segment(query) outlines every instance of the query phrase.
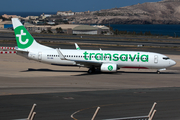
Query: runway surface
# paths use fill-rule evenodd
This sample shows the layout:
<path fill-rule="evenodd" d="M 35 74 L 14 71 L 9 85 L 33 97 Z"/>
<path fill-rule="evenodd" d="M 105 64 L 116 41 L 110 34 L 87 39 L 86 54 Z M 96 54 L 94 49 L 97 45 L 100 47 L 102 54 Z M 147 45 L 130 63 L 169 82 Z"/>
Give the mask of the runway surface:
<path fill-rule="evenodd" d="M 97 106 L 100 106 L 101 108 L 95 120 L 100 120 L 104 119 L 126 117 L 147 115 L 149 113 L 150 109 L 154 102 L 158 103 L 156 107 L 157 112 L 153 120 L 179 120 L 180 118 L 180 70 L 180 56 L 174 53 L 168 56 L 177 62 L 177 65 L 159 74 L 156 73 L 156 70 L 147 70 L 121 69 L 116 73 L 107 73 L 93 74 L 89 75 L 86 68 L 53 66 L 28 60 L 14 54 L 1 54 L 0 57 L 0 119 L 7 120 L 22 118 L 26 118 L 30 112 L 31 106 L 35 103 L 37 104 L 35 120 L 72 120 L 71 115 L 75 112 L 81 110 L 73 116 L 79 120 L 84 120 L 91 119 L 95 111 Z"/>

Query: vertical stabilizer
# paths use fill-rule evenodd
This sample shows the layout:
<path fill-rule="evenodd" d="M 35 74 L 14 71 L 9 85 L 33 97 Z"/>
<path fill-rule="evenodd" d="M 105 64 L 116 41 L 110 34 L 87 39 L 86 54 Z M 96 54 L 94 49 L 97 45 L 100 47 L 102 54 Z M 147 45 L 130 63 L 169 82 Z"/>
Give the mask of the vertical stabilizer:
<path fill-rule="evenodd" d="M 18 48 L 19 49 L 23 50 L 36 49 L 51 49 L 51 48 L 44 46 L 36 42 L 35 40 L 31 35 L 22 24 L 19 20 L 18 18 L 12 18 L 12 22 L 14 30 L 15 35 Z"/>

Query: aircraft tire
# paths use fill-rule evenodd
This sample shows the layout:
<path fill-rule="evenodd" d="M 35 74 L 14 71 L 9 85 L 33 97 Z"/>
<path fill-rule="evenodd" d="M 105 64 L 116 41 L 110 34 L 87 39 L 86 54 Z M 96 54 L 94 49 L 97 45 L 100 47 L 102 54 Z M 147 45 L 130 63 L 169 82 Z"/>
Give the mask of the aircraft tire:
<path fill-rule="evenodd" d="M 95 68 L 90 68 L 88 71 L 89 74 L 91 74 L 95 72 Z"/>
<path fill-rule="evenodd" d="M 160 71 L 157 71 L 157 74 L 160 74 Z"/>

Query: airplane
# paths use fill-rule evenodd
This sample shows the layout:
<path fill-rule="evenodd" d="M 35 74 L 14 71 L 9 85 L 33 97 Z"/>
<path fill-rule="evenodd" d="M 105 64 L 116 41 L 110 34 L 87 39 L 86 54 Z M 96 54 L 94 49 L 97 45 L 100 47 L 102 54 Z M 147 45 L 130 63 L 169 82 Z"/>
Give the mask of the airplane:
<path fill-rule="evenodd" d="M 33 60 L 54 65 L 73 66 L 84 67 L 89 68 L 88 73 L 94 73 L 96 69 L 100 70 L 102 72 L 117 72 L 118 69 L 123 68 L 127 68 L 148 69 L 156 69 L 159 74 L 161 70 L 165 70 L 170 67 L 175 65 L 176 63 L 175 61 L 166 56 L 162 54 L 151 52 L 133 51 L 129 51 L 97 50 L 81 50 L 79 47 L 79 50 L 68 49 L 64 49 L 56 48 L 56 49 L 37 43 L 36 41 L 26 29 L 19 20 L 18 18 L 12 18 L 12 21 L 15 35 L 17 44 L 16 50 L 17 52 L 16 54 L 27 58 Z"/>

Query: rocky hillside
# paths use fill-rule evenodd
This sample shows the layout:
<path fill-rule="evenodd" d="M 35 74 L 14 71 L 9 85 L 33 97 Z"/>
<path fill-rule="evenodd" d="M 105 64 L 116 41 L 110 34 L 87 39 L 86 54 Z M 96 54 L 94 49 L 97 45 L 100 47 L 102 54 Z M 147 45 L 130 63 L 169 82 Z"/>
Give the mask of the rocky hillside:
<path fill-rule="evenodd" d="M 137 24 L 180 24 L 180 0 L 162 0 L 164 1 L 156 2 L 152 2 L 134 5 L 125 7 L 110 9 L 97 11 L 91 12 L 84 14 L 78 14 L 73 16 L 69 16 L 68 20 L 69 19 L 73 20 L 71 22 L 77 23 L 92 24 Z"/>

